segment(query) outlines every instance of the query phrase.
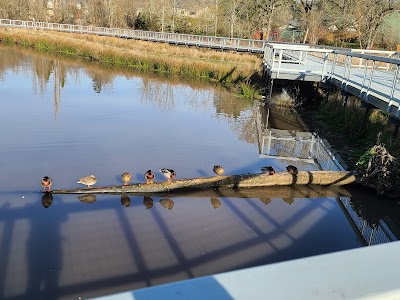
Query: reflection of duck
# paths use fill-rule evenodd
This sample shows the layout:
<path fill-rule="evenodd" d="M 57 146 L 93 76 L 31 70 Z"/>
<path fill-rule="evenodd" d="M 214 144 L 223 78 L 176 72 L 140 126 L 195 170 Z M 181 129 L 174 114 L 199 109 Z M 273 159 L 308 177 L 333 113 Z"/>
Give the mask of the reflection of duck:
<path fill-rule="evenodd" d="M 44 189 L 44 193 L 46 191 L 46 187 L 50 193 L 51 190 L 52 182 L 52 181 L 48 176 L 44 176 L 41 181 L 41 184 Z"/>
<path fill-rule="evenodd" d="M 296 167 L 292 165 L 288 165 L 286 168 L 289 173 L 293 175 L 297 175 L 298 174 L 298 170 L 297 167 Z"/>
<path fill-rule="evenodd" d="M 282 198 L 283 201 L 290 205 L 294 203 L 294 199 L 292 198 Z"/>
<path fill-rule="evenodd" d="M 171 182 L 176 176 L 176 175 L 175 171 L 171 169 L 163 168 L 164 169 L 160 169 L 160 172 L 166 177 L 168 182 Z"/>
<path fill-rule="evenodd" d="M 219 208 L 221 205 L 221 203 L 219 199 L 214 197 L 212 197 L 211 196 L 210 201 L 214 208 L 215 209 Z"/>
<path fill-rule="evenodd" d="M 262 167 L 261 170 L 264 173 L 268 173 L 270 175 L 274 175 L 275 173 L 275 171 L 273 167 L 271 166 L 264 166 L 266 167 Z"/>
<path fill-rule="evenodd" d="M 95 176 L 96 175 L 88 175 L 90 176 L 86 176 L 81 178 L 76 182 L 79 183 L 80 183 L 84 185 L 87 185 L 88 187 L 89 188 L 97 182 L 97 180 Z"/>
<path fill-rule="evenodd" d="M 91 203 L 95 202 L 97 200 L 95 195 L 91 194 L 86 194 L 76 197 L 82 202 L 90 204 Z"/>
<path fill-rule="evenodd" d="M 271 203 L 272 200 L 269 198 L 260 198 L 261 202 L 262 202 L 266 205 L 270 203 Z"/>
<path fill-rule="evenodd" d="M 219 176 L 223 174 L 224 172 L 224 171 L 223 167 L 219 165 L 215 165 L 213 168 L 214 173 L 218 175 L 216 176 Z"/>
<path fill-rule="evenodd" d="M 121 176 L 122 182 L 123 180 L 124 185 L 128 185 L 131 180 L 132 177 L 130 173 L 126 172 L 124 172 Z"/>
<path fill-rule="evenodd" d="M 45 192 L 45 193 L 42 197 L 42 203 L 43 207 L 47 208 L 51 205 L 53 201 L 53 197 L 51 193 L 47 192 Z"/>
<path fill-rule="evenodd" d="M 146 180 L 146 184 L 153 184 L 153 180 L 155 176 L 153 172 L 150 170 L 148 170 L 144 175 L 144 176 Z"/>
<path fill-rule="evenodd" d="M 170 209 L 168 210 L 172 210 L 173 206 L 174 208 L 174 204 L 173 200 L 169 199 L 163 199 L 159 200 L 160 204 L 165 208 Z"/>
<path fill-rule="evenodd" d="M 126 207 L 129 207 L 130 205 L 130 198 L 126 195 L 122 195 L 121 197 L 121 201 L 120 199 L 122 205 Z"/>
<path fill-rule="evenodd" d="M 147 210 L 148 209 L 149 209 L 153 207 L 153 199 L 151 197 L 145 196 L 144 197 L 143 203 Z"/>

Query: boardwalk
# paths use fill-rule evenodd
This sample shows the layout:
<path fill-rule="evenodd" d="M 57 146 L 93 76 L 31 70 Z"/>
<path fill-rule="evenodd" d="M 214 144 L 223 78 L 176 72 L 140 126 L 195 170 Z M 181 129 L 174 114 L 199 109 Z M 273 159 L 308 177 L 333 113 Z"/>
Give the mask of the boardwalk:
<path fill-rule="evenodd" d="M 400 97 L 399 70 L 400 60 L 392 57 L 398 53 L 389 51 L 358 50 L 350 49 L 343 50 L 321 47 L 317 48 L 304 45 L 294 45 L 271 43 L 266 45 L 266 49 L 264 53 L 264 72 L 269 79 L 297 80 L 304 81 L 325 82 L 337 87 L 344 91 L 357 97 L 369 104 L 375 107 L 387 112 L 392 116 L 398 118 L 400 117 Z"/>
<path fill-rule="evenodd" d="M 114 28 L 40 22 L 4 19 L 0 19 L 0 26 L 6 27 L 51 30 L 66 32 L 91 34 L 166 43 L 177 45 L 193 46 L 206 48 L 263 54 L 264 58 L 263 68 L 264 74 L 271 80 L 277 79 L 321 82 L 328 83 L 339 88 L 343 91 L 359 98 L 372 107 L 378 108 L 389 113 L 393 117 L 400 118 L 400 87 L 398 83 L 398 77 L 400 61 L 396 52 L 386 51 L 343 49 L 319 46 L 310 46 L 302 44 L 288 44 L 270 43 L 260 40 L 183 34 Z"/>

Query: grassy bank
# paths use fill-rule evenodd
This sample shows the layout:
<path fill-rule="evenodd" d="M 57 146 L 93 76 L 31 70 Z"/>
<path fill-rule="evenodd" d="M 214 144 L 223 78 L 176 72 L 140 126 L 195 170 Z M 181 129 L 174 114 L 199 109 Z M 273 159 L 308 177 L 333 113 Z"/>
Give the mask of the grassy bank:
<path fill-rule="evenodd" d="M 96 61 L 109 65 L 115 65 L 159 72 L 181 75 L 186 77 L 201 78 L 206 78 L 214 82 L 242 85 L 251 83 L 253 78 L 257 77 L 261 69 L 262 58 L 255 55 L 217 51 L 205 49 L 173 46 L 167 44 L 123 39 L 82 34 L 65 33 L 49 31 L 2 28 L 0 32 L 0 42 L 9 45 L 16 45 L 35 49 L 39 51 L 78 57 Z"/>
<path fill-rule="evenodd" d="M 313 117 L 320 125 L 325 124 L 323 129 L 325 133 L 331 133 L 331 139 L 333 144 L 337 144 L 339 152 L 350 166 L 354 167 L 363 155 L 368 150 L 377 143 L 378 134 L 381 133 L 379 140 L 393 156 L 400 157 L 400 141 L 399 137 L 393 138 L 394 126 L 390 123 L 388 114 L 380 110 L 370 110 L 365 123 L 363 127 L 361 128 L 363 118 L 366 110 L 360 107 L 360 101 L 356 99 L 349 99 L 348 105 L 343 107 L 341 97 L 333 94 L 328 100 L 322 100 L 319 106 L 314 112 L 315 116 Z"/>

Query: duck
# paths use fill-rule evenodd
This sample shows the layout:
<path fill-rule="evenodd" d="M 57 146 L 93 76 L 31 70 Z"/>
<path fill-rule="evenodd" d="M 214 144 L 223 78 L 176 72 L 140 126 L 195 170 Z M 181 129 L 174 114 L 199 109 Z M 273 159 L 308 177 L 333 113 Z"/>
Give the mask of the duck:
<path fill-rule="evenodd" d="M 174 170 L 165 168 L 161 168 L 163 169 L 160 169 L 160 172 L 166 177 L 168 182 L 172 182 L 172 181 L 176 176 L 176 174 Z"/>
<path fill-rule="evenodd" d="M 293 175 L 297 175 L 298 174 L 298 170 L 297 167 L 296 167 L 292 165 L 288 165 L 286 168 L 289 173 Z"/>
<path fill-rule="evenodd" d="M 96 175 L 88 175 L 90 176 L 86 176 L 81 178 L 76 182 L 79 183 L 80 183 L 84 185 L 87 185 L 88 187 L 89 188 L 97 182 L 97 180 L 95 176 Z"/>
<path fill-rule="evenodd" d="M 155 174 L 151 171 L 153 170 L 148 170 L 144 175 L 144 176 L 146 180 L 146 184 L 153 184 L 153 180 L 155 176 Z"/>
<path fill-rule="evenodd" d="M 41 185 L 44 189 L 44 191 L 45 193 L 47 188 L 48 192 L 52 191 L 51 190 L 52 183 L 52 179 L 47 176 L 44 176 L 41 181 Z"/>
<path fill-rule="evenodd" d="M 121 176 L 121 178 L 124 184 L 123 184 L 124 186 L 128 185 L 132 178 L 131 174 L 128 172 L 124 172 Z"/>
<path fill-rule="evenodd" d="M 261 170 L 263 173 L 268 173 L 270 175 L 274 175 L 275 173 L 275 171 L 273 167 L 271 166 L 265 166 L 267 167 L 262 167 Z"/>
<path fill-rule="evenodd" d="M 214 173 L 218 175 L 216 176 L 221 176 L 224 172 L 224 171 L 223 167 L 219 165 L 215 165 L 213 168 Z"/>

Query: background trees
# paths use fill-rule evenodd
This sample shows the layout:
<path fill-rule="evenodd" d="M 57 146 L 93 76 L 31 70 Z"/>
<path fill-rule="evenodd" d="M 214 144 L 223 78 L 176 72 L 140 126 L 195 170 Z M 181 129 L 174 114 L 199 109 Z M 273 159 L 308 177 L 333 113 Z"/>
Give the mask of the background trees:
<path fill-rule="evenodd" d="M 347 46 L 349 42 L 356 42 L 362 48 L 384 47 L 393 48 L 400 43 L 399 33 L 400 21 L 400 0 L 24 0 L 0 0 L 0 18 L 83 24 L 110 27 L 135 28 L 135 29 L 236 37 L 253 38 L 256 30 L 263 31 L 262 39 L 275 39 L 282 37 L 282 32 L 288 28 L 301 31 L 304 42 L 313 44 L 322 43 L 328 43 L 337 46 Z"/>

